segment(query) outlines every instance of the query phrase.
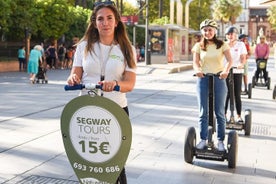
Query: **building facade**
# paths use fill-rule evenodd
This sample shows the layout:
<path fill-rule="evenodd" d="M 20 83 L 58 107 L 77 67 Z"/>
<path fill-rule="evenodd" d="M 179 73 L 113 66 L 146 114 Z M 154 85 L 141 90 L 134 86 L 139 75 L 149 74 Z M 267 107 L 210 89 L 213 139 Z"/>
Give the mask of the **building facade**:
<path fill-rule="evenodd" d="M 255 43 L 259 34 L 259 32 L 263 32 L 263 33 L 266 37 L 268 42 L 272 42 L 270 43 L 276 42 L 276 34 L 275 30 L 272 30 L 272 28 L 268 20 L 267 11 L 269 7 L 268 5 L 251 5 L 254 4 L 250 1 L 257 1 L 255 0 L 241 0 L 243 10 L 241 14 L 237 19 L 235 24 L 233 25 L 234 26 L 238 29 L 240 34 L 245 34 L 249 36 L 249 40 L 254 43 Z M 225 36 L 224 34 L 225 30 L 228 26 L 232 26 L 229 22 L 228 24 L 223 25 L 219 23 L 219 34 L 220 38 Z"/>

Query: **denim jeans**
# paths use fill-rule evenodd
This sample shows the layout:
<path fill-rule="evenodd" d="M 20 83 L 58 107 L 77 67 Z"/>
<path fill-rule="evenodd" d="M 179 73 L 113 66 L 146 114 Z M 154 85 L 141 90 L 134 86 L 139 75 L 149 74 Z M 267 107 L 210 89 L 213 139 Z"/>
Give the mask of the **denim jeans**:
<path fill-rule="evenodd" d="M 225 109 L 225 104 L 227 92 L 227 88 L 225 79 L 219 79 L 219 77 L 214 77 L 214 107 L 217 125 L 217 139 L 221 141 L 224 141 L 225 135 L 225 125 L 226 121 L 224 107 Z M 209 106 L 208 85 L 209 77 L 206 77 L 202 78 L 198 78 L 197 85 L 197 94 L 199 110 L 199 123 L 200 137 L 203 141 L 208 139 L 208 112 Z"/>

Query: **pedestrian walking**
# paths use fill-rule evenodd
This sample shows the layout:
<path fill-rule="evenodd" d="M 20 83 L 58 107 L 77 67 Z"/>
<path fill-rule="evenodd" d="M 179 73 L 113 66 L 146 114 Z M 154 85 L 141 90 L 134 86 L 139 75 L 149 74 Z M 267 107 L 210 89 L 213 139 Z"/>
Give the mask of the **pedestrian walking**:
<path fill-rule="evenodd" d="M 23 71 L 26 70 L 26 60 L 25 56 L 26 58 L 25 46 L 21 46 L 18 51 L 18 55 L 19 67 L 19 71 Z"/>
<path fill-rule="evenodd" d="M 36 74 L 38 73 L 39 62 L 42 63 L 42 51 L 41 53 L 42 47 L 40 45 L 36 45 L 31 51 L 29 56 L 28 67 L 28 72 L 30 75 L 30 79 L 31 83 L 34 83 Z"/>

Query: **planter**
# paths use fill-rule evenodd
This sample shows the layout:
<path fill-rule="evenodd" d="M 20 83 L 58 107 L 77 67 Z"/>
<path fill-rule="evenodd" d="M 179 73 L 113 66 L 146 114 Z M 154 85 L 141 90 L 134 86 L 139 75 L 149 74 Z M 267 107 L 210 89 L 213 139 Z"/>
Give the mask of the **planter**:
<path fill-rule="evenodd" d="M 19 71 L 19 62 L 17 61 L 0 61 L 0 72 L 8 72 Z"/>

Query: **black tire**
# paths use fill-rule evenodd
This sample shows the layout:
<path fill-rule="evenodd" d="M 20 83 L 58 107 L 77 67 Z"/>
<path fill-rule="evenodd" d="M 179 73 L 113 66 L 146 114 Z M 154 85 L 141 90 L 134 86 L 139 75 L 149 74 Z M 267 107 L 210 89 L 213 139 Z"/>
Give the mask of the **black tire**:
<path fill-rule="evenodd" d="M 252 88 L 254 88 L 256 84 L 255 77 L 254 75 L 252 78 Z"/>
<path fill-rule="evenodd" d="M 267 82 L 267 89 L 270 90 L 271 79 L 272 78 L 268 77 Z"/>
<path fill-rule="evenodd" d="M 251 132 L 252 118 L 252 113 L 250 109 L 246 109 L 245 112 L 245 121 L 244 128 L 245 136 L 250 136 Z"/>
<path fill-rule="evenodd" d="M 123 168 L 122 171 L 119 176 L 116 182 L 116 184 L 127 184 L 127 180 L 125 170 L 125 168 Z"/>
<path fill-rule="evenodd" d="M 272 98 L 275 99 L 276 97 L 276 84 L 274 87 Z"/>
<path fill-rule="evenodd" d="M 228 137 L 228 141 L 227 145 L 228 151 L 228 168 L 235 168 L 236 166 L 237 159 L 238 145 L 238 136 L 237 132 L 232 130 L 232 131 L 229 132 Z"/>
<path fill-rule="evenodd" d="M 250 82 L 248 85 L 248 98 L 251 99 L 252 97 L 252 84 Z"/>
<path fill-rule="evenodd" d="M 184 156 L 185 162 L 190 163 L 192 163 L 193 162 L 194 152 L 196 144 L 196 132 L 194 127 L 189 127 L 186 132 L 184 148 Z"/>

